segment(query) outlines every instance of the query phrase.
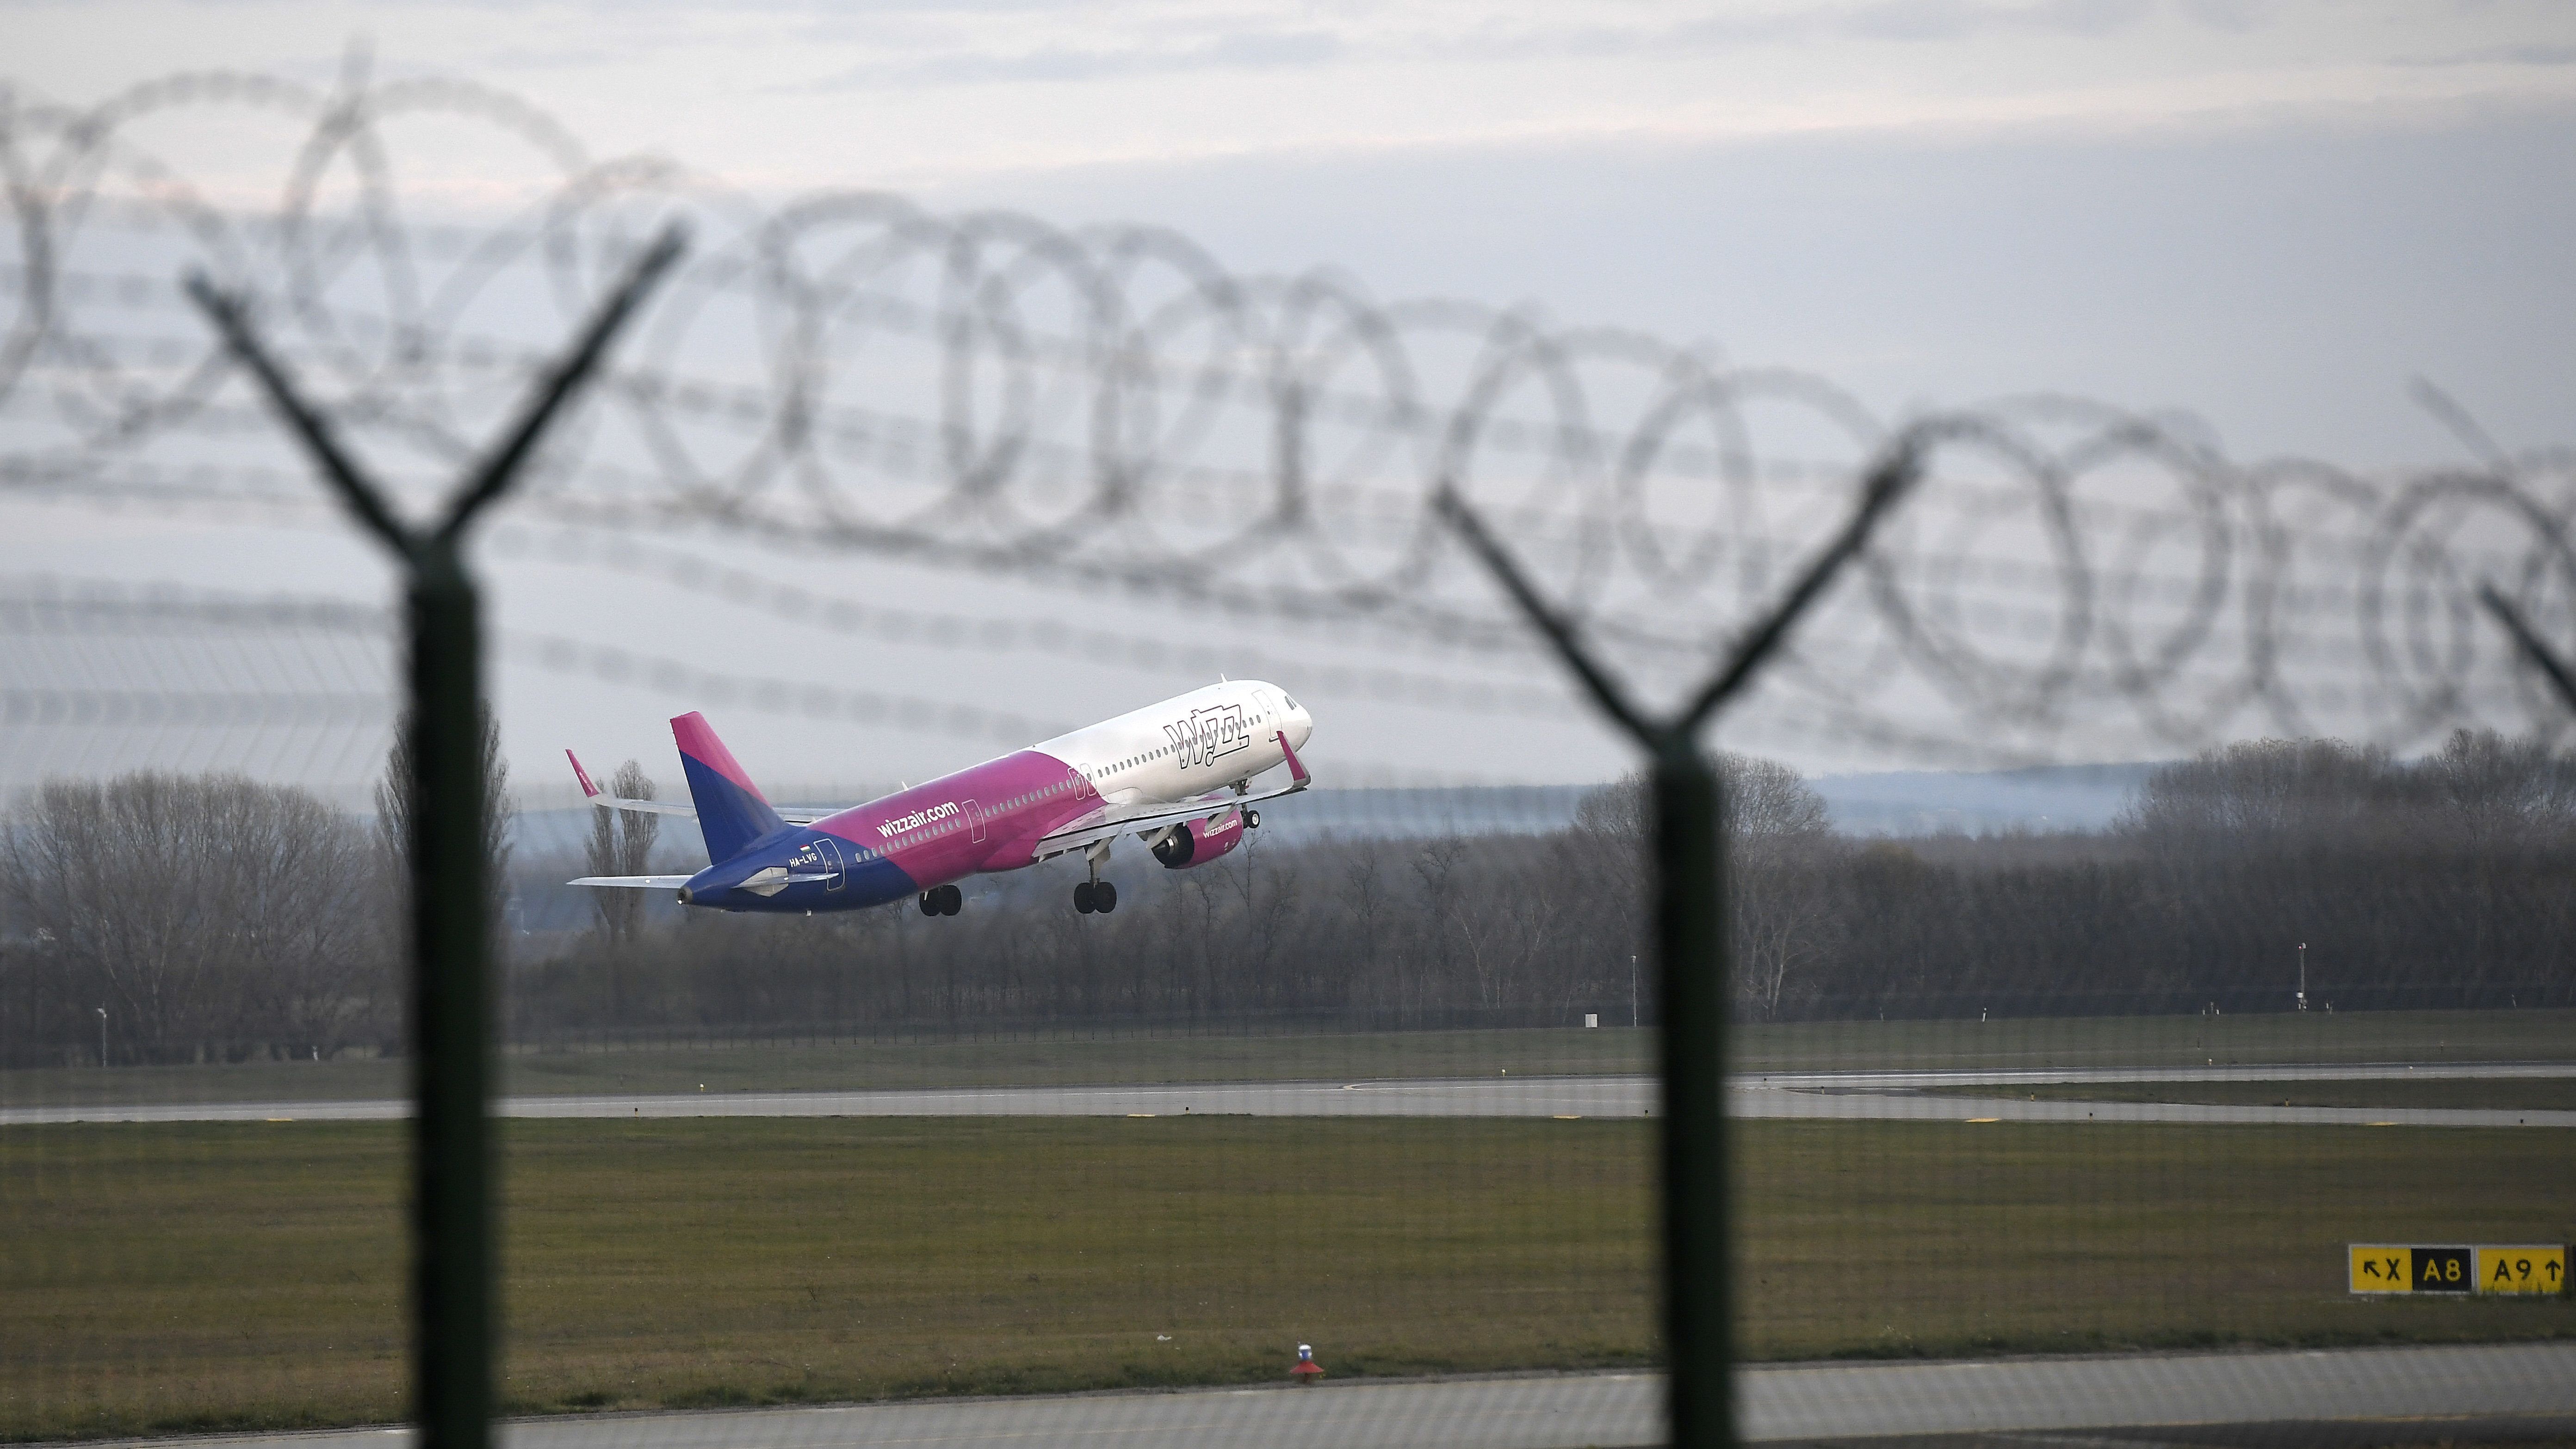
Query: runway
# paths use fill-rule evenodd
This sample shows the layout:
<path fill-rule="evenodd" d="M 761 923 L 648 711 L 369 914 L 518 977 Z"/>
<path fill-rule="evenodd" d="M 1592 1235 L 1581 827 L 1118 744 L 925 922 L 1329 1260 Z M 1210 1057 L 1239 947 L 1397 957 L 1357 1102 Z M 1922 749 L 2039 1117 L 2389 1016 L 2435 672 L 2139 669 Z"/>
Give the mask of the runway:
<path fill-rule="evenodd" d="M 2560 1344 L 1879 1364 L 1813 1364 L 1745 1369 L 1737 1376 L 1741 1431 L 1747 1440 L 1768 1441 L 2320 1421 L 2384 1425 L 2371 1442 L 2432 1441 L 2453 1416 L 2494 1424 L 2576 1415 L 2576 1346 Z M 784 1409 L 556 1417 L 511 1422 L 500 1437 L 507 1449 L 862 1449 L 867 1446 L 1005 1449 L 1104 1444 L 1195 1449 L 1561 1449 L 1652 1444 L 1661 1438 L 1661 1379 L 1645 1373 L 1514 1377 L 942 1401 Z M 383 1429 L 201 1438 L 191 1443 L 257 1449 L 369 1449 L 408 1441 L 408 1430 Z"/>
<path fill-rule="evenodd" d="M 1168 1116 L 1622 1118 L 1653 1116 L 1660 1091 L 1655 1077 L 1633 1076 L 1414 1079 L 792 1092 L 754 1092 L 514 1097 L 495 1104 L 498 1115 L 516 1118 L 1055 1116 L 1150 1118 Z M 2576 1063 L 2403 1064 L 2330 1066 L 2241 1064 L 2221 1067 L 1808 1072 L 1742 1076 L 1730 1083 L 1732 1113 L 1745 1118 L 1994 1122 L 2259 1124 L 2466 1127 L 2576 1127 L 2576 1110 L 2377 1108 L 2046 1101 L 2008 1094 L 2020 1086 L 2151 1081 L 2400 1080 L 2576 1077 Z M 0 1127 L 78 1122 L 349 1121 L 401 1119 L 411 1110 L 403 1099 L 0 1108 Z M 1994 1087 L 1993 1097 L 1932 1093 L 1964 1086 Z"/>

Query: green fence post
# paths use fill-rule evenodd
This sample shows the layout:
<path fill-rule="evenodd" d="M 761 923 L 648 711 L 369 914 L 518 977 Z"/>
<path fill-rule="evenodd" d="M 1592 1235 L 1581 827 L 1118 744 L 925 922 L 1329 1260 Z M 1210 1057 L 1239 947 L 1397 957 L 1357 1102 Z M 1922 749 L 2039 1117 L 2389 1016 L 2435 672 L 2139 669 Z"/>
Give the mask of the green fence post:
<path fill-rule="evenodd" d="M 1665 1290 L 1661 1307 L 1671 1377 L 1670 1424 L 1675 1445 L 1713 1446 L 1731 1443 L 1732 1288 L 1726 1071 L 1727 965 L 1724 929 L 1722 804 L 1717 773 L 1687 737 L 1666 737 L 1651 767 L 1652 908 L 1661 1010 L 1659 1031 L 1664 1098 L 1660 1145 Z"/>
<path fill-rule="evenodd" d="M 1702 729 L 1754 676 L 1917 477 L 1923 441 L 1956 424 L 1920 423 L 1893 442 L 1865 478 L 1858 504 L 1839 532 L 1764 615 L 1738 639 L 1718 668 L 1681 708 L 1661 720 L 1645 712 L 1585 643 L 1579 622 L 1547 601 L 1453 485 L 1445 480 L 1434 499 L 1437 509 L 1602 709 L 1649 754 L 1647 821 L 1664 1097 L 1661 1136 L 1662 1321 L 1669 1374 L 1668 1407 L 1671 1443 L 1681 1449 L 1724 1449 L 1736 1442 L 1732 1411 L 1732 1235 L 1725 1073 L 1728 972 L 1725 927 L 1723 800 L 1719 776 L 1697 744 Z"/>
<path fill-rule="evenodd" d="M 673 226 L 638 259 L 568 352 L 547 370 L 503 440 L 454 491 L 442 516 L 426 526 L 407 523 L 341 445 L 329 419 L 309 404 L 253 330 L 245 301 L 193 276 L 186 288 L 358 521 L 393 552 L 407 580 L 409 725 L 412 769 L 408 842 L 412 961 L 409 1018 L 413 1096 L 412 1304 L 413 1413 L 424 1449 L 484 1449 L 490 1444 L 495 1330 L 493 1163 L 489 1118 L 492 1005 L 491 869 L 485 854 L 484 724 L 478 598 L 461 553 L 464 532 L 480 511 L 506 493 L 556 413 L 586 384 L 624 320 L 682 251 L 682 233 Z"/>
<path fill-rule="evenodd" d="M 410 1035 L 416 1120 L 412 1137 L 415 1420 L 437 1449 L 479 1449 L 488 1442 L 492 1405 L 493 1275 L 492 1143 L 488 1116 L 491 1003 L 490 865 L 486 859 L 478 596 L 452 545 L 424 550 L 411 577 L 408 602 L 413 786 L 410 828 L 413 951 Z"/>

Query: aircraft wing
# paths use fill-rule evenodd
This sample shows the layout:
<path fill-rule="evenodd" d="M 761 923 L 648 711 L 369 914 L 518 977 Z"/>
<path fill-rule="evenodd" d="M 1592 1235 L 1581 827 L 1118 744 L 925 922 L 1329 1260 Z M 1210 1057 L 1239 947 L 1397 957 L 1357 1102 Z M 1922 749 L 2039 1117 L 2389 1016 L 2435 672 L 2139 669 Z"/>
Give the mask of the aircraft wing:
<path fill-rule="evenodd" d="M 1290 784 L 1276 790 L 1240 796 L 1218 793 L 1176 803 L 1121 807 L 1104 816 L 1086 818 L 1065 829 L 1041 838 L 1033 853 L 1042 859 L 1128 833 L 1145 833 L 1170 825 L 1212 816 L 1232 807 L 1251 805 L 1301 792 L 1311 784 L 1311 778 L 1283 736 L 1279 737 L 1292 776 Z"/>
<path fill-rule="evenodd" d="M 697 814 L 695 806 L 670 802 L 614 797 L 600 792 L 572 751 L 566 750 L 567 757 L 590 804 L 604 810 L 620 810 L 694 818 Z M 849 807 L 831 806 L 827 807 L 772 807 L 783 822 L 795 825 L 807 825 Z"/>
<path fill-rule="evenodd" d="M 678 889 L 692 878 L 688 875 L 643 875 L 639 876 L 585 877 L 568 881 L 568 885 L 646 889 Z"/>
<path fill-rule="evenodd" d="M 595 784 L 572 750 L 567 749 L 566 754 L 586 799 L 595 807 L 606 810 L 623 810 L 694 818 L 697 812 L 693 806 L 666 802 L 615 797 L 604 794 Z"/>

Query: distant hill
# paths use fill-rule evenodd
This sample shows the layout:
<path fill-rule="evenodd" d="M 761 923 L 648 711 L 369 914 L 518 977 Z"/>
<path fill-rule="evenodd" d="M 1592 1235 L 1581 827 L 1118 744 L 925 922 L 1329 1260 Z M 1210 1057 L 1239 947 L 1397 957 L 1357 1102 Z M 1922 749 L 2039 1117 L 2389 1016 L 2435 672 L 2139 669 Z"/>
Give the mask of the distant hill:
<path fill-rule="evenodd" d="M 2110 826 L 2158 763 L 2048 767 L 1988 772 L 1891 772 L 1826 776 L 1809 782 L 1825 798 L 1836 829 L 1848 835 L 1881 837 L 1950 834 L 1982 835 L 2015 832 L 2100 831 Z"/>

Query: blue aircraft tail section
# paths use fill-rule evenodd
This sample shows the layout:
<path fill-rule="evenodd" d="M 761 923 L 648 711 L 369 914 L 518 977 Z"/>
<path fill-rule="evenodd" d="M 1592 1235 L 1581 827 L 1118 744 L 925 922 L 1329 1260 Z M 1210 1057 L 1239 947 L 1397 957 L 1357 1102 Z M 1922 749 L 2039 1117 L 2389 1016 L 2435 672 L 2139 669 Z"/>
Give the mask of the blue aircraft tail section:
<path fill-rule="evenodd" d="M 700 714 L 694 712 L 671 719 L 672 727 L 699 822 L 713 865 L 738 855 L 763 836 L 783 828 L 784 823 Z"/>

